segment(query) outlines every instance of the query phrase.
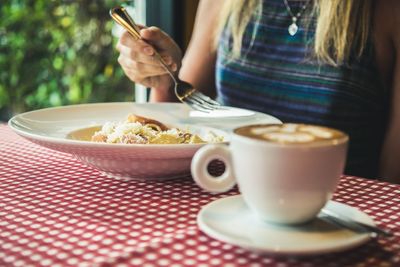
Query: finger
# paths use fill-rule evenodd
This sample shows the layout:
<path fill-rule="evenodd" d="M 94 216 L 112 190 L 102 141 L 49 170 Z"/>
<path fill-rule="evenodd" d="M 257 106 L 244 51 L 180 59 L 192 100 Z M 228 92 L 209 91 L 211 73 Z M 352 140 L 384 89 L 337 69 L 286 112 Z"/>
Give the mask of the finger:
<path fill-rule="evenodd" d="M 118 51 L 120 51 L 122 47 L 128 47 L 136 51 L 141 51 L 149 53 L 153 53 L 153 48 L 148 44 L 142 40 L 135 39 L 135 38 L 126 31 L 124 31 L 118 41 L 117 46 L 116 46 Z"/>
<path fill-rule="evenodd" d="M 126 46 L 130 47 L 135 45 L 138 40 L 127 31 L 125 30 L 124 29 L 119 39 L 118 44 L 125 46 Z"/>
<path fill-rule="evenodd" d="M 159 86 L 160 82 L 160 76 L 139 77 L 132 79 L 133 76 L 134 78 L 134 73 L 128 70 L 129 71 L 125 71 L 125 73 L 128 77 L 130 79 L 134 82 L 137 83 L 144 85 L 146 87 L 155 87 Z"/>
<path fill-rule="evenodd" d="M 140 33 L 143 39 L 147 41 L 151 44 L 160 49 L 163 50 L 168 48 L 172 41 L 170 37 L 160 29 L 158 27 L 150 26 L 152 27 L 145 28 L 140 31 Z"/>
<path fill-rule="evenodd" d="M 131 43 L 130 41 L 126 42 L 121 38 L 117 44 L 117 50 L 123 55 L 133 60 L 144 63 L 153 65 L 157 65 L 161 64 L 154 58 L 154 52 L 155 54 L 154 48 L 145 42 L 141 40 L 135 40 Z M 161 55 L 162 59 L 167 65 L 171 65 L 174 63 L 172 57 L 168 55 Z"/>
<path fill-rule="evenodd" d="M 154 26 L 152 26 L 150 27 L 141 29 L 140 33 L 143 39 L 147 40 L 156 41 L 160 39 L 164 39 L 169 37 L 159 28 Z"/>
<path fill-rule="evenodd" d="M 121 65 L 123 69 L 128 70 L 135 74 L 135 76 L 140 77 L 156 76 L 165 74 L 166 70 L 160 65 L 151 65 L 133 61 L 125 57 L 121 56 L 118 59 L 119 64 Z"/>
<path fill-rule="evenodd" d="M 153 55 L 155 51 L 153 47 L 150 44 L 143 40 L 137 39 L 131 35 L 128 31 L 124 31 L 118 41 L 117 45 L 117 49 L 120 50 L 122 46 L 124 46 L 129 47 L 138 52 L 140 52 L 139 51 L 148 55 Z"/>
<path fill-rule="evenodd" d="M 150 56 L 143 53 L 139 51 L 134 51 L 136 50 L 129 47 L 128 47 L 120 45 L 118 48 L 121 56 L 125 57 L 128 59 L 142 63 L 156 66 L 160 66 L 160 62 L 156 59 L 154 55 Z M 165 56 L 161 56 L 164 62 L 171 67 L 174 63 L 172 57 L 168 55 L 163 55 Z"/>
<path fill-rule="evenodd" d="M 153 61 L 150 56 L 148 56 L 143 52 L 149 49 L 153 49 L 148 45 L 143 42 L 144 41 L 125 42 L 122 38 L 118 41 L 116 49 L 120 52 L 120 54 L 126 57 L 136 61 L 140 61 L 144 63 L 154 64 Z"/>

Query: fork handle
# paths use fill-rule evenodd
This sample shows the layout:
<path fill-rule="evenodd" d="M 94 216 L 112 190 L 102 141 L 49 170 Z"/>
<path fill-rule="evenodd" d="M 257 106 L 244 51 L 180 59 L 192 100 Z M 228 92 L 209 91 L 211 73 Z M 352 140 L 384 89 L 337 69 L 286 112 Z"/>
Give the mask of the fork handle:
<path fill-rule="evenodd" d="M 142 40 L 147 43 L 141 36 L 140 34 L 140 30 L 136 23 L 134 22 L 133 18 L 129 15 L 124 7 L 123 7 L 118 6 L 111 9 L 110 12 L 111 17 L 119 24 L 123 27 L 137 40 Z M 158 51 L 154 50 L 154 58 L 158 60 L 171 77 L 175 83 L 176 85 L 177 81 L 177 77 L 175 75 L 158 52 Z"/>

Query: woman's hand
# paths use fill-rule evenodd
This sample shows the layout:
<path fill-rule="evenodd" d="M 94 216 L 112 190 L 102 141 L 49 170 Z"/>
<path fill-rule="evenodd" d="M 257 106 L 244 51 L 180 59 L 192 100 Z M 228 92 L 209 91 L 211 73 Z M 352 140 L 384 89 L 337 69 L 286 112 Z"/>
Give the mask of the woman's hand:
<path fill-rule="evenodd" d="M 161 55 L 165 63 L 169 66 L 172 71 L 177 72 L 181 68 L 182 53 L 180 49 L 171 37 L 156 27 L 150 27 L 148 28 L 142 28 L 140 34 L 145 41 L 141 40 L 135 40 L 126 30 L 122 35 L 119 40 L 117 45 L 117 49 L 120 53 L 118 61 L 128 78 L 134 82 L 141 84 L 147 87 L 151 87 L 159 91 L 162 95 L 169 94 L 170 89 L 173 82 L 169 75 L 159 62 L 154 56 L 155 50 Z"/>

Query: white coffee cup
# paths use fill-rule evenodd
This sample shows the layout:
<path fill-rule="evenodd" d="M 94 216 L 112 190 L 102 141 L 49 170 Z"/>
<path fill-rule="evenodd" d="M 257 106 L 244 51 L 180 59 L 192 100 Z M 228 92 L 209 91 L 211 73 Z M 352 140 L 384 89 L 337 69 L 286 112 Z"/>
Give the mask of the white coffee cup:
<path fill-rule="evenodd" d="M 295 224 L 304 223 L 314 218 L 332 196 L 345 166 L 348 138 L 347 134 L 334 129 L 312 125 L 296 124 L 284 124 L 280 125 L 250 125 L 234 129 L 229 147 L 225 145 L 210 144 L 199 149 L 192 160 L 191 169 L 192 175 L 197 184 L 204 189 L 211 192 L 224 192 L 230 189 L 237 183 L 245 202 L 252 211 L 263 221 L 282 224 Z M 207 168 L 210 162 L 217 159 L 225 162 L 225 171 L 220 177 L 214 177 L 209 173 Z"/>

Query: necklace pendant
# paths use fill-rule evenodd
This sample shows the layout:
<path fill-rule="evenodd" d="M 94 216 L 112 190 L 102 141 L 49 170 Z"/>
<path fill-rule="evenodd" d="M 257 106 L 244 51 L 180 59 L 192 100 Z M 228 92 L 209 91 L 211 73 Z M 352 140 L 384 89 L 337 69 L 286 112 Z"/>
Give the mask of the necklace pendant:
<path fill-rule="evenodd" d="M 289 24 L 288 31 L 291 36 L 294 36 L 298 31 L 298 27 L 296 23 L 294 21 L 290 26 Z"/>

